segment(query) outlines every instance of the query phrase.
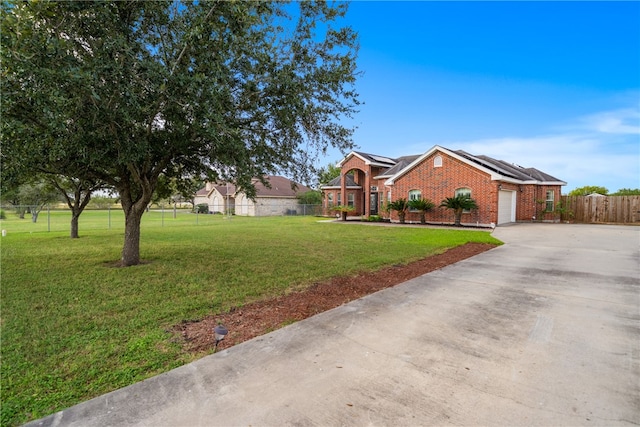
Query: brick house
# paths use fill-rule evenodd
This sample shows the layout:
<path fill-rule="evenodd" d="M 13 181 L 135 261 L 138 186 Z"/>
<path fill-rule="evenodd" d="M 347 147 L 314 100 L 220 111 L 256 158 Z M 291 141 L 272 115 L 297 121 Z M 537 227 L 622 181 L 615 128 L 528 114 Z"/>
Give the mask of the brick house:
<path fill-rule="evenodd" d="M 322 187 L 325 213 L 332 214 L 332 207 L 340 205 L 352 206 L 355 210 L 349 215 L 362 216 L 380 215 L 388 217 L 393 221 L 397 220 L 397 212 L 385 212 L 385 204 L 403 197 L 407 199 L 424 198 L 436 203 L 435 208 L 427 212 L 426 221 L 432 223 L 453 223 L 453 213 L 449 210 L 438 207 L 441 201 L 461 193 L 469 194 L 477 203 L 478 209 L 463 213 L 462 224 L 489 226 L 519 221 L 544 220 L 554 220 L 557 216 L 555 210 L 561 195 L 561 187 L 567 183 L 534 168 L 526 168 L 482 155 L 475 156 L 460 150 L 452 150 L 439 146 L 435 146 L 423 154 L 394 158 L 353 151 L 337 164 L 341 169 L 341 176 Z M 410 211 L 406 214 L 406 222 L 419 222 L 419 213 Z"/>

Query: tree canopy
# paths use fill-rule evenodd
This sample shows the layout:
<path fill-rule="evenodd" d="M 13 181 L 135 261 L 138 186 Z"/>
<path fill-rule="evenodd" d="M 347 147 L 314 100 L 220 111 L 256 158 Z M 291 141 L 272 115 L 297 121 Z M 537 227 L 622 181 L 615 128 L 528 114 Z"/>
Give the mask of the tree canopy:
<path fill-rule="evenodd" d="M 569 192 L 568 196 L 584 196 L 595 193 L 603 195 L 608 195 L 609 191 L 607 188 L 600 186 L 582 186 L 584 187 L 577 188 Z"/>
<path fill-rule="evenodd" d="M 356 80 L 357 35 L 350 27 L 341 27 L 335 22 L 347 12 L 346 3 L 302 2 L 297 3 L 214 1 L 191 2 L 159 1 L 119 2 L 2 2 L 1 62 L 3 103 L 2 152 L 3 174 L 21 168 L 78 179 L 104 182 L 118 192 L 125 215 L 125 240 L 122 253 L 122 265 L 139 264 L 140 220 L 162 176 L 167 180 L 202 178 L 233 181 L 250 196 L 256 194 L 251 179 L 286 172 L 295 179 L 308 180 L 312 165 L 331 146 L 345 152 L 352 148 L 352 129 L 342 124 L 357 111 L 359 100 L 353 86 Z"/>
<path fill-rule="evenodd" d="M 629 188 L 621 188 L 616 192 L 610 195 L 615 196 L 623 196 L 640 195 L 640 188 L 633 189 Z"/>
<path fill-rule="evenodd" d="M 318 186 L 326 185 L 332 180 L 340 176 L 341 172 L 341 168 L 334 163 L 330 163 L 325 167 L 321 167 L 318 171 Z"/>

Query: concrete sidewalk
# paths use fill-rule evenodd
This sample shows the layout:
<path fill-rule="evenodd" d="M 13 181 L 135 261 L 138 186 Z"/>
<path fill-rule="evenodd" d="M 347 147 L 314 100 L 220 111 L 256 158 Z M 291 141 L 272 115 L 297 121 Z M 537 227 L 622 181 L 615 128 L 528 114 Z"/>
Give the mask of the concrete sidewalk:
<path fill-rule="evenodd" d="M 321 314 L 137 384 L 113 392 L 31 423 L 35 426 L 203 426 L 474 425 L 639 425 L 640 417 L 640 227 L 551 224 L 520 224 L 496 229 L 493 235 L 507 243 L 493 250 Z"/>

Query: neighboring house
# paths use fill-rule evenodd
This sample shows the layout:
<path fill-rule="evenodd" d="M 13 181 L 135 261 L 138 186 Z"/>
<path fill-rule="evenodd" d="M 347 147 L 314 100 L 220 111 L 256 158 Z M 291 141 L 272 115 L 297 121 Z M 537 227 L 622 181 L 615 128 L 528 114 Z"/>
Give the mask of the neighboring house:
<path fill-rule="evenodd" d="M 224 183 L 206 183 L 205 187 L 196 192 L 194 201 L 196 205 L 206 204 L 210 213 L 232 213 L 245 216 L 269 216 L 295 214 L 299 207 L 297 196 L 311 189 L 281 176 L 269 176 L 265 178 L 270 183 L 270 188 L 264 185 L 257 179 L 252 180 L 256 190 L 256 200 L 249 199 L 244 192 L 237 190 L 236 185 Z"/>
<path fill-rule="evenodd" d="M 341 169 L 341 176 L 321 187 L 324 195 L 325 214 L 332 214 L 331 208 L 340 205 L 347 205 L 354 208 L 352 215 L 366 216 L 387 214 L 384 210 L 386 203 L 402 198 L 409 199 L 420 198 L 429 199 L 437 205 L 427 213 L 426 220 L 432 223 L 453 223 L 453 212 L 439 206 L 443 199 L 462 193 L 469 194 L 476 202 L 479 208 L 463 213 L 462 224 L 486 226 L 522 221 L 555 219 L 554 208 L 560 200 L 561 188 L 567 183 L 534 168 L 526 168 L 482 155 L 475 156 L 460 150 L 455 151 L 439 146 L 435 146 L 424 154 L 394 158 L 353 151 L 337 164 Z M 408 211 L 406 222 L 419 222 L 419 212 Z M 397 213 L 389 212 L 391 221 L 397 220 Z"/>

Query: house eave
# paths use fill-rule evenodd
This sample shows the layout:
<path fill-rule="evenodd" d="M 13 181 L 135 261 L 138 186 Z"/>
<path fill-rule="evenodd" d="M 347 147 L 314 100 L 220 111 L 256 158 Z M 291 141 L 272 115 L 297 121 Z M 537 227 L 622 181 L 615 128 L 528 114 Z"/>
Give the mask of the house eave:
<path fill-rule="evenodd" d="M 494 181 L 499 181 L 507 183 L 522 185 L 529 185 L 533 184 L 534 185 L 538 183 L 537 181 L 533 180 L 521 180 L 509 177 L 504 176 L 496 173 L 491 174 L 491 180 Z"/>
<path fill-rule="evenodd" d="M 566 182 L 562 181 L 541 181 L 537 184 L 542 185 L 551 185 L 558 186 L 556 185 L 562 186 L 566 186 L 567 184 Z"/>
<path fill-rule="evenodd" d="M 491 181 L 500 181 L 508 183 L 516 184 L 521 185 L 539 185 L 558 186 L 564 186 L 568 184 L 563 181 L 548 181 L 526 180 L 520 180 L 508 177 L 503 176 L 499 174 L 494 173 L 491 177 Z"/>
<path fill-rule="evenodd" d="M 339 186 L 321 186 L 320 189 L 323 190 L 335 190 L 335 189 L 339 190 L 343 187 Z M 347 186 L 346 189 L 362 189 L 362 187 L 360 186 Z"/>

